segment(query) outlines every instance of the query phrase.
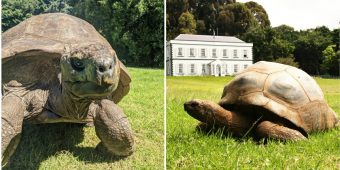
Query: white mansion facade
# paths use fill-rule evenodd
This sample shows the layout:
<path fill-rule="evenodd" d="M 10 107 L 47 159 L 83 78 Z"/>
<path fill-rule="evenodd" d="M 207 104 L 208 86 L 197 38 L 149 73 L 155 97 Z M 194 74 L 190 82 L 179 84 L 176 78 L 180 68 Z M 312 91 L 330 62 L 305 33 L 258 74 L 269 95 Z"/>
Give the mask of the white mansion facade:
<path fill-rule="evenodd" d="M 186 34 L 180 34 L 179 36 L 167 43 L 166 57 L 167 75 L 176 76 L 201 76 L 208 75 L 219 76 L 232 75 L 248 67 L 253 63 L 252 50 L 253 43 L 247 43 L 235 37 L 227 36 L 194 35 Z"/>

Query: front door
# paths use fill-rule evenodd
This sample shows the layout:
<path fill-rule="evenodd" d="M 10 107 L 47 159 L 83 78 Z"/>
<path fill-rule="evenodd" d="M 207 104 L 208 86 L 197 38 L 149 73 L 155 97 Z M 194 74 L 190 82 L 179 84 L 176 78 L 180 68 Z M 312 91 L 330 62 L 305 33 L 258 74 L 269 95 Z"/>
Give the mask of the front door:
<path fill-rule="evenodd" d="M 218 76 L 221 76 L 221 67 L 222 66 L 218 65 L 216 67 L 216 72 Z"/>

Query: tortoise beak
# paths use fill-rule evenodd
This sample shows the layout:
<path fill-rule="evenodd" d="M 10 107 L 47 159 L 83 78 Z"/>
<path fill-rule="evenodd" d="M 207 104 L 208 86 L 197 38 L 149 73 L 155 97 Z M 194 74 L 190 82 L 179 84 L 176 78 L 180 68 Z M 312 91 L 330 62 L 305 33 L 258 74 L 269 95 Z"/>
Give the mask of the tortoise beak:
<path fill-rule="evenodd" d="M 113 70 L 111 74 L 97 74 L 97 82 L 96 82 L 99 86 L 108 85 L 113 85 L 115 82 L 115 80 L 112 75 L 113 75 Z"/>
<path fill-rule="evenodd" d="M 103 82 L 110 85 L 114 84 L 114 79 L 106 77 L 104 77 L 103 80 Z"/>

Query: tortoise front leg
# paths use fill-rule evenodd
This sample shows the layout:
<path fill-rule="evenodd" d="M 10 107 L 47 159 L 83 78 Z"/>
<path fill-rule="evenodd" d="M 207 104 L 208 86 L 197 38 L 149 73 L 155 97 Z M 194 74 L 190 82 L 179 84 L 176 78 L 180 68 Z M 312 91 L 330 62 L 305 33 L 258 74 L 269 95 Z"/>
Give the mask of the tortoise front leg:
<path fill-rule="evenodd" d="M 22 127 L 24 116 L 25 106 L 21 98 L 17 96 L 13 95 L 7 95 L 9 96 L 4 96 L 2 100 L 2 132 L 1 136 L 2 138 L 1 142 L 2 150 L 1 148 L 2 160 L 2 166 L 6 165 L 11 157 L 15 151 L 19 143 L 21 137 Z"/>
<path fill-rule="evenodd" d="M 130 125 L 126 116 L 122 110 L 113 102 L 109 100 L 105 99 L 99 102 L 97 106 L 94 120 L 95 130 L 97 135 L 101 141 L 97 147 L 100 151 L 104 152 L 108 152 L 110 154 L 114 156 L 127 156 L 132 154 L 134 150 L 133 145 L 134 145 L 133 134 Z"/>
<path fill-rule="evenodd" d="M 200 100 L 197 99 L 186 102 L 184 105 L 184 108 L 187 113 L 194 118 L 202 122 L 207 124 L 207 127 L 223 127 L 234 134 L 234 135 L 241 136 L 245 135 L 250 130 L 252 123 L 252 119 L 248 117 L 244 116 L 244 114 L 240 113 L 232 112 L 225 109 L 216 103 L 210 101 L 204 100 Z M 199 126 L 203 125 L 205 126 L 206 125 L 202 124 Z"/>
<path fill-rule="evenodd" d="M 267 121 L 262 121 L 257 127 L 255 132 L 256 132 L 257 137 L 262 138 L 270 138 L 278 140 L 284 140 L 282 141 L 289 140 L 294 140 L 292 141 L 301 140 L 306 140 L 307 138 L 300 132 L 296 130 L 277 124 L 273 122 Z"/>

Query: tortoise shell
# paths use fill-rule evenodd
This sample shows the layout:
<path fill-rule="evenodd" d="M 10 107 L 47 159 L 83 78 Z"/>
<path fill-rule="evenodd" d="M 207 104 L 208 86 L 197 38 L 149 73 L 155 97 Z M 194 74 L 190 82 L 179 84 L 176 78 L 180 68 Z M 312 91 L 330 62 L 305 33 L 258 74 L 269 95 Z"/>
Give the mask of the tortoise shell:
<path fill-rule="evenodd" d="M 3 72 L 2 76 L 3 84 L 10 82 L 11 80 L 15 80 L 24 86 L 29 84 L 36 83 L 46 84 L 53 83 L 58 79 L 57 77 L 60 72 L 60 57 L 70 48 L 77 46 L 85 46 L 88 44 L 94 44 L 104 46 L 116 58 L 119 71 L 119 82 L 117 88 L 109 98 L 113 99 L 117 104 L 129 91 L 130 84 L 131 80 L 130 76 L 125 67 L 118 59 L 115 52 L 105 38 L 100 35 L 92 25 L 85 21 L 76 17 L 61 13 L 51 13 L 34 16 L 24 21 L 12 28 L 2 34 L 2 60 Z"/>
<path fill-rule="evenodd" d="M 227 85 L 225 87 L 219 105 L 226 107 L 237 104 L 242 105 L 250 105 L 262 107 L 270 112 L 288 120 L 298 127 L 302 128 L 307 133 L 315 131 L 324 130 L 333 127 L 339 121 L 336 117 L 336 113 L 330 108 L 326 102 L 322 91 L 314 79 L 302 70 L 294 67 L 282 64 L 270 62 L 260 61 L 244 70 L 240 73 Z"/>

